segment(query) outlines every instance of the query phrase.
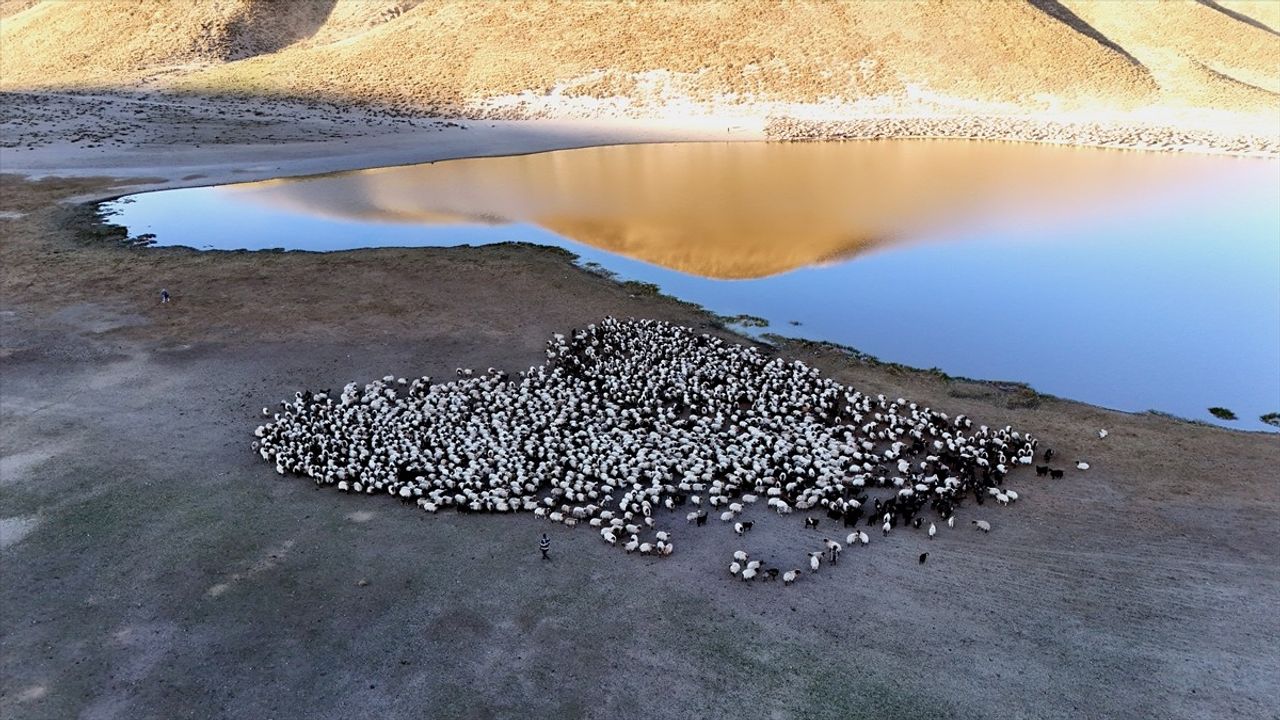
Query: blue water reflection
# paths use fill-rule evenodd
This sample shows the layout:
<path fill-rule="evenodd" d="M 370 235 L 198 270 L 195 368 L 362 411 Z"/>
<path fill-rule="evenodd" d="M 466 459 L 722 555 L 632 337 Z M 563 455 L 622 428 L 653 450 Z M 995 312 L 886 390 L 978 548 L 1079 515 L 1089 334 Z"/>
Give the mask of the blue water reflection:
<path fill-rule="evenodd" d="M 1055 217 L 1052 222 L 970 222 L 957 228 L 917 230 L 903 242 L 877 246 L 854 257 L 748 279 L 718 279 L 680 271 L 563 237 L 533 221 L 480 223 L 449 219 L 364 217 L 322 212 L 323 208 L 256 202 L 250 193 L 206 187 L 140 195 L 111 205 L 132 234 L 154 233 L 159 245 L 183 245 L 203 249 L 297 249 L 331 251 L 380 246 L 457 246 L 519 241 L 561 246 L 626 278 L 655 283 L 669 293 L 725 315 L 751 314 L 770 321 L 769 332 L 843 343 L 886 360 L 967 377 L 1023 381 L 1043 392 L 1132 412 L 1151 409 L 1238 428 L 1269 429 L 1258 416 L 1280 410 L 1280 163 L 1237 160 L 1248 165 L 1148 192 L 1130 202 Z M 1241 419 L 1223 424 L 1206 411 L 1211 405 L 1231 408 Z"/>

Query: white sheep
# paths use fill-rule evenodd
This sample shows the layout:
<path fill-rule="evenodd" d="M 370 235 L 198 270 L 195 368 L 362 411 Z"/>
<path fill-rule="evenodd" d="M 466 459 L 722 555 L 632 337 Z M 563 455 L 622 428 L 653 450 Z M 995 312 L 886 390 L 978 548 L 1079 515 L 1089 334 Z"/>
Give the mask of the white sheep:
<path fill-rule="evenodd" d="M 624 545 L 624 548 L 627 553 L 632 553 L 639 547 L 640 543 L 638 536 L 632 535 L 630 540 Z"/>
<path fill-rule="evenodd" d="M 821 562 L 820 557 L 820 553 L 810 553 L 810 566 L 811 572 L 815 573 L 819 570 Z"/>
<path fill-rule="evenodd" d="M 734 559 L 741 562 L 747 562 L 748 554 L 744 551 L 738 550 L 733 553 Z"/>
<path fill-rule="evenodd" d="M 735 514 L 731 511 L 724 511 L 720 516 L 721 521 L 727 522 L 732 520 Z"/>
<path fill-rule="evenodd" d="M 742 565 L 737 561 L 735 561 L 730 564 L 729 568 L 729 572 L 733 575 L 738 575 L 742 569 Z"/>
<path fill-rule="evenodd" d="M 735 533 L 740 536 L 744 534 L 745 530 L 743 524 L 740 522 L 735 522 L 733 528 Z"/>
<path fill-rule="evenodd" d="M 928 537 L 932 540 L 937 533 L 937 529 L 935 524 L 931 522 L 928 531 Z"/>
<path fill-rule="evenodd" d="M 970 522 L 978 529 L 986 533 L 991 530 L 991 525 L 987 521 L 983 520 L 974 520 Z"/>
<path fill-rule="evenodd" d="M 788 586 L 796 581 L 799 575 L 800 571 L 798 570 L 789 570 L 783 574 L 783 578 L 784 584 Z"/>

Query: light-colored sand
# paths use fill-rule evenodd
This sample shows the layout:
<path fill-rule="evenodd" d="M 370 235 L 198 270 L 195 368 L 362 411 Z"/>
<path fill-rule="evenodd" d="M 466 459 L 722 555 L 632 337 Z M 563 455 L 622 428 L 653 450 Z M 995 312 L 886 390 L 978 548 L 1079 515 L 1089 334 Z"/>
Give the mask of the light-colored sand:
<path fill-rule="evenodd" d="M 149 94 L 116 94 L 21 93 L 4 95 L 0 104 L 0 165 L 6 171 L 32 176 L 108 176 L 124 178 L 165 178 L 145 188 L 244 181 L 473 156 L 516 154 L 566 148 L 625 143 L 715 140 L 764 140 L 763 122 L 746 120 L 730 126 L 716 120 L 562 119 L 511 121 L 404 119 L 355 108 L 292 101 L 156 97 Z"/>

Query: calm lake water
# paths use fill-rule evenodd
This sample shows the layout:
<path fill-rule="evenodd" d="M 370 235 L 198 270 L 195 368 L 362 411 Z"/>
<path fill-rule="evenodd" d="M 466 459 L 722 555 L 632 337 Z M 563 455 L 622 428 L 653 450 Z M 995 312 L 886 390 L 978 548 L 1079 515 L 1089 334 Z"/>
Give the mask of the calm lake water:
<path fill-rule="evenodd" d="M 141 194 L 107 205 L 132 234 L 154 233 L 157 244 L 221 250 L 277 248 L 328 251 L 379 246 L 451 246 L 519 241 L 561 246 L 626 278 L 658 284 L 664 291 L 725 315 L 748 314 L 770 322 L 763 332 L 839 342 L 886 360 L 967 377 L 1023 381 L 1043 392 L 1128 411 L 1157 410 L 1216 423 L 1207 408 L 1225 406 L 1241 416 L 1231 427 L 1269 430 L 1258 416 L 1280 410 L 1280 162 L 955 140 L 829 143 L 730 143 L 637 145 L 451 161 L 296 179 Z"/>

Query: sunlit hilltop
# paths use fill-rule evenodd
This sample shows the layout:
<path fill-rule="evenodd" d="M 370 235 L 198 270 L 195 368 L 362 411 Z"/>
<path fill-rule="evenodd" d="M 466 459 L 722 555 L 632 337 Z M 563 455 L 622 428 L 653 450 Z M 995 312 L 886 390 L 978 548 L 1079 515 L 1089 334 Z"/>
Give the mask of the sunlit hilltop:
<path fill-rule="evenodd" d="M 1280 3 L 1231 1 L 1150 3 L 1038 0 L 992 3 L 886 2 L 850 3 L 659 3 L 441 2 L 434 0 L 351 0 L 280 3 L 252 0 L 157 2 L 122 0 L 79 2 L 8 0 L 1 6 L 4 88 L 145 88 L 200 93 L 245 93 L 363 101 L 396 108 L 477 115 L 637 114 L 794 111 L 796 103 L 815 111 L 991 113 L 1052 112 L 1209 111 L 1265 119 L 1280 100 Z"/>

